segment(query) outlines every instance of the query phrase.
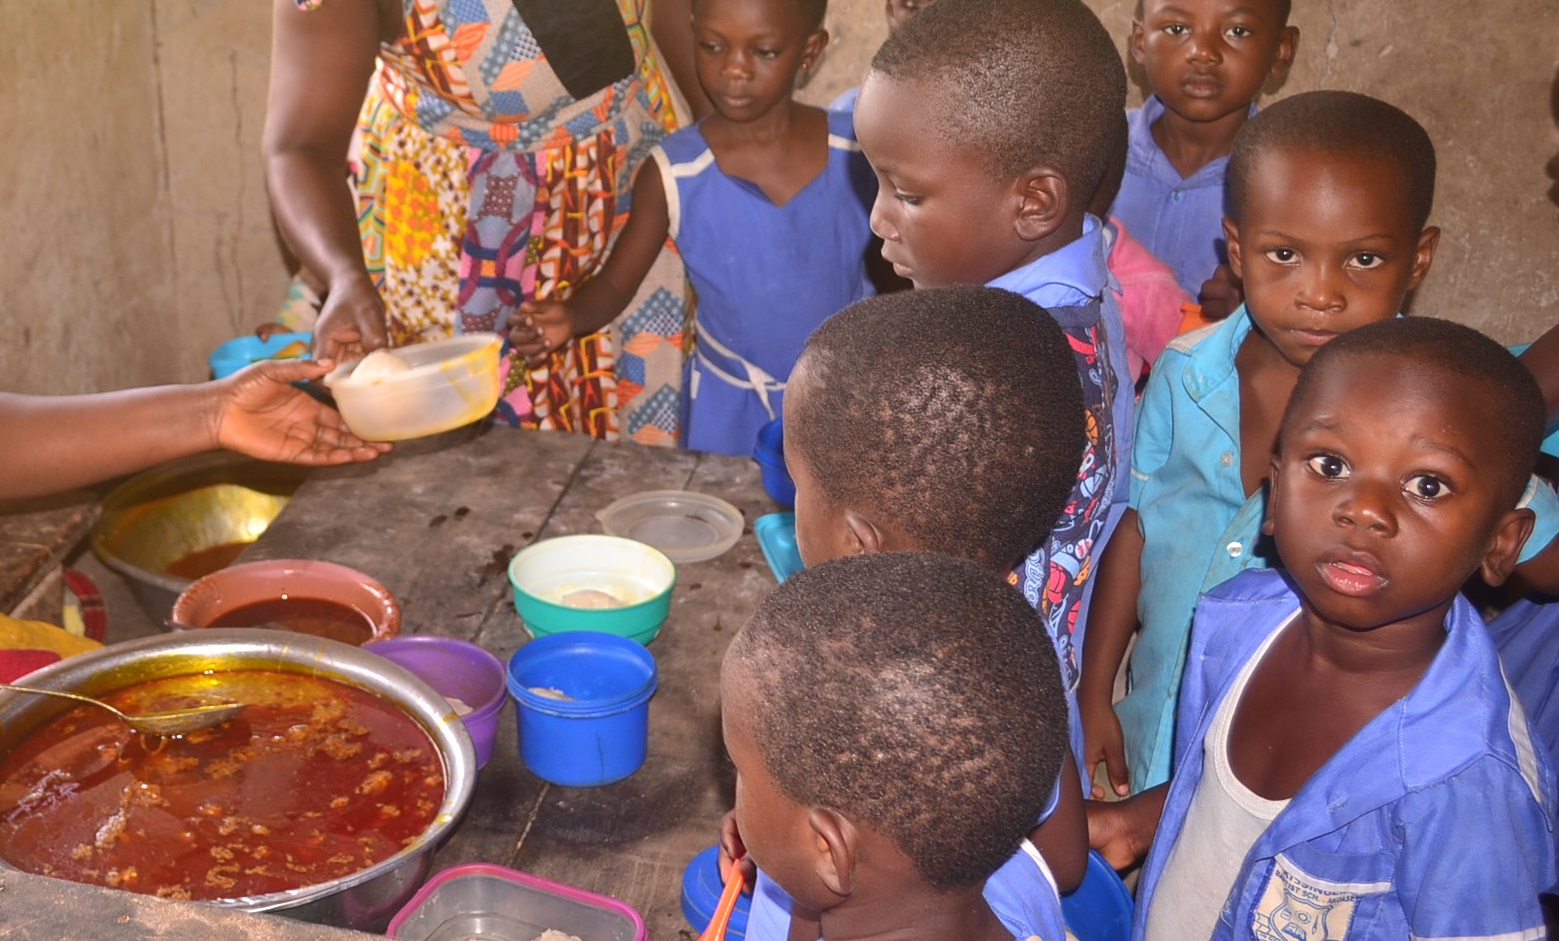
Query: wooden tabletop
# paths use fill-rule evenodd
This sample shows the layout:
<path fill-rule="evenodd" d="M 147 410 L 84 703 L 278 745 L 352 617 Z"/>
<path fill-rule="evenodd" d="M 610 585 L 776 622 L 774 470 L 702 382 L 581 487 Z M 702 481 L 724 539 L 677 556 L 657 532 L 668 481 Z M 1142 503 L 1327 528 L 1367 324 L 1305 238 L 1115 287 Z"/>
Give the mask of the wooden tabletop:
<path fill-rule="evenodd" d="M 527 771 L 519 759 L 513 704 L 506 706 L 493 759 L 481 772 L 469 811 L 435 858 L 434 871 L 471 861 L 500 864 L 618 898 L 639 910 L 655 940 L 695 937 L 680 911 L 683 869 L 697 852 L 717 842 L 720 817 L 731 805 L 731 776 L 719 734 L 718 673 L 726 643 L 776 584 L 750 529 L 755 517 L 778 509 L 763 493 L 756 464 L 749 459 L 598 442 L 574 435 L 487 428 L 478 436 L 406 446 L 370 465 L 316 472 L 243 559 L 316 558 L 357 568 L 382 582 L 403 606 L 403 633 L 445 634 L 474 641 L 504 660 L 530 638 L 513 608 L 505 567 L 515 551 L 540 538 L 603 531 L 594 514 L 618 498 L 645 490 L 686 489 L 719 497 L 740 508 L 747 522 L 733 549 L 713 560 L 679 565 L 670 616 L 649 648 L 657 660 L 660 686 L 650 705 L 648 757 L 642 769 L 622 782 L 594 789 L 550 786 Z"/>

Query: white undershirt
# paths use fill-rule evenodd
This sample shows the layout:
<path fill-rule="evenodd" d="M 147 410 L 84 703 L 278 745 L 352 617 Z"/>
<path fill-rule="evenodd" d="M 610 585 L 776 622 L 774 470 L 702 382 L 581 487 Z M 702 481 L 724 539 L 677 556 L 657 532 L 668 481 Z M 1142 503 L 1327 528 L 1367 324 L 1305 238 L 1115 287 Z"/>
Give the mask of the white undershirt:
<path fill-rule="evenodd" d="M 1264 799 L 1240 783 L 1228 760 L 1228 744 L 1233 715 L 1252 673 L 1291 619 L 1275 629 L 1242 669 L 1214 717 L 1203 746 L 1204 772 L 1194 793 L 1182 827 L 1163 870 L 1148 913 L 1144 941 L 1181 941 L 1210 938 L 1250 847 L 1289 802 Z"/>

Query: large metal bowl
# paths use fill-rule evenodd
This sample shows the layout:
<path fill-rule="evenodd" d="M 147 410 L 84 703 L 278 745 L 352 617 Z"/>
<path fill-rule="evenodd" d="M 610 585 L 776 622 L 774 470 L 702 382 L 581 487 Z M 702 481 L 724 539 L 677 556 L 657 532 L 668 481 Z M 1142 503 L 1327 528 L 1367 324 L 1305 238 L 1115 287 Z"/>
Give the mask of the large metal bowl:
<path fill-rule="evenodd" d="M 107 494 L 91 538 L 92 549 L 104 564 L 124 577 L 146 614 L 159 623 L 166 621 L 176 598 L 194 579 L 170 572 L 168 568 L 198 552 L 253 542 L 265 531 L 306 478 L 309 469 L 300 466 L 259 461 L 231 453 L 215 452 L 159 466 L 129 479 Z"/>
<path fill-rule="evenodd" d="M 425 880 L 437 845 L 459 819 L 471 797 L 478 772 L 473 745 L 463 723 L 446 700 L 415 675 L 384 658 L 351 645 L 292 632 L 247 628 L 224 628 L 149 637 L 117 644 L 64 660 L 29 675 L 28 685 L 98 696 L 144 681 L 203 672 L 248 669 L 278 670 L 334 679 L 375 693 L 395 703 L 424 727 L 441 754 L 446 781 L 445 798 L 428 830 L 400 852 L 368 868 L 331 881 L 277 893 L 188 904 L 205 904 L 246 911 L 276 913 L 316 923 L 379 932 Z M 55 698 L 0 691 L 0 753 L 10 749 L 45 721 L 74 706 Z M 0 859 L 0 868 L 16 868 Z"/>

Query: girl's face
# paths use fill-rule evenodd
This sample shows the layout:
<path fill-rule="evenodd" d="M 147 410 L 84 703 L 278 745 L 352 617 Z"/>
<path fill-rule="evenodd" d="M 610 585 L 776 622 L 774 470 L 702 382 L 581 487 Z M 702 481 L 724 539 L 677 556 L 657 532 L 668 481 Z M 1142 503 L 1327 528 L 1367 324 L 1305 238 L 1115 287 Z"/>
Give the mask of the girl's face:
<path fill-rule="evenodd" d="M 693 14 L 697 74 L 702 87 L 722 117 L 735 122 L 751 121 L 790 101 L 798 73 L 812 63 L 828 39 L 825 31 L 808 29 L 799 12 L 765 0 L 697 0 Z"/>

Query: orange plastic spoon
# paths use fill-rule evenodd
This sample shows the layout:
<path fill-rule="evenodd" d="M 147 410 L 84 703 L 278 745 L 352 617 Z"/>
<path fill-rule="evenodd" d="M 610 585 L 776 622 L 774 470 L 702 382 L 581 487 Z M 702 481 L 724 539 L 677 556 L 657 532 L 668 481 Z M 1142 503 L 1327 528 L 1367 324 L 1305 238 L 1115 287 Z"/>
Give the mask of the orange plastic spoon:
<path fill-rule="evenodd" d="M 710 922 L 700 937 L 699 941 L 723 941 L 732 914 L 745 884 L 745 878 L 738 864 L 741 860 L 734 860 L 725 875 L 724 887 Z"/>

